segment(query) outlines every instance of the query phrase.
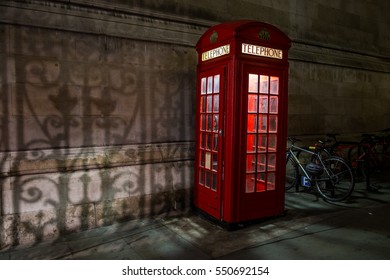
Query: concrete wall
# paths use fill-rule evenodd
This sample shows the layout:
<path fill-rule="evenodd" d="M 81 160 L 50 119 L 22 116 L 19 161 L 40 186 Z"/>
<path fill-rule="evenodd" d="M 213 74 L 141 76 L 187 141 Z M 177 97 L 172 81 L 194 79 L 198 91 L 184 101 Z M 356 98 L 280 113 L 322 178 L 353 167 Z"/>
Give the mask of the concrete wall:
<path fill-rule="evenodd" d="M 0 6 L 0 158 L 0 247 L 40 241 L 71 232 L 104 225 L 123 220 L 159 214 L 168 215 L 187 210 L 190 206 L 193 176 L 196 53 L 194 47 L 198 39 L 209 26 L 225 21 L 246 18 L 260 20 L 276 25 L 293 39 L 290 54 L 289 109 L 288 133 L 297 135 L 342 132 L 355 133 L 390 127 L 390 36 L 389 3 L 385 1 L 256 1 L 252 0 L 234 1 L 116 1 L 37 1 L 1 1 Z"/>

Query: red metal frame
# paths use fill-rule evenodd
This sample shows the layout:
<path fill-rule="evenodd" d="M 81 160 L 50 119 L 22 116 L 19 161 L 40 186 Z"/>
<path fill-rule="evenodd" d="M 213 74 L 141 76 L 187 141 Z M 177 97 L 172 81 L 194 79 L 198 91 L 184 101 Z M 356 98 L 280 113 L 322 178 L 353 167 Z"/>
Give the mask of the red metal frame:
<path fill-rule="evenodd" d="M 279 215 L 284 212 L 284 186 L 287 115 L 288 69 L 288 51 L 291 45 L 290 39 L 276 27 L 262 22 L 244 20 L 219 24 L 209 29 L 200 39 L 196 47 L 199 57 L 197 71 L 197 99 L 194 203 L 196 207 L 218 220 L 229 224 Z M 220 82 L 217 92 L 202 93 L 202 81 L 211 81 L 216 74 Z M 201 112 L 206 100 L 214 100 L 215 95 L 219 95 L 219 106 L 218 119 L 215 112 Z M 261 92 L 259 87 L 257 93 L 250 92 L 248 82 L 249 76 L 259 83 L 262 78 L 269 92 Z M 257 143 L 253 151 L 248 150 L 252 140 L 268 138 L 269 144 L 264 151 Z M 207 117 L 217 119 L 218 131 L 206 131 Z M 210 135 L 218 138 L 218 152 L 208 148 L 207 141 Z M 263 125 L 275 127 L 277 121 L 277 132 L 260 133 L 260 120 L 264 120 Z M 252 109 L 258 111 L 248 112 L 248 100 L 258 100 Z M 266 113 L 262 112 L 258 102 L 261 98 L 264 102 Z M 256 121 L 256 132 L 248 132 L 248 124 L 253 126 Z M 277 85 L 279 90 L 273 94 L 269 88 Z M 208 178 L 205 172 L 217 177 L 216 181 Z M 257 187 L 252 189 L 250 177 Z M 262 178 L 266 179 L 265 185 L 261 183 Z M 218 160 L 215 164 L 214 158 Z"/>

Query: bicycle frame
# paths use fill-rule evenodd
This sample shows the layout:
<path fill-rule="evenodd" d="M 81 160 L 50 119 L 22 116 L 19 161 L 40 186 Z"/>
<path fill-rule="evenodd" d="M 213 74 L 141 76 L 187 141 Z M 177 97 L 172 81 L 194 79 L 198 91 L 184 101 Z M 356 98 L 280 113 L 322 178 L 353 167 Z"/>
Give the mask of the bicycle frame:
<path fill-rule="evenodd" d="M 327 156 L 323 157 L 322 152 L 324 148 L 322 144 L 307 148 L 298 147 L 293 143 L 300 140 L 289 136 L 288 140 L 292 144 L 287 148 L 286 161 L 287 168 L 286 169 L 286 190 L 288 190 L 295 186 L 296 191 L 299 191 L 299 185 L 309 188 L 315 187 L 318 193 L 327 201 L 336 202 L 344 200 L 350 196 L 354 188 L 354 179 L 352 171 L 348 164 L 342 158 L 335 156 Z M 299 157 L 303 153 L 310 156 L 307 166 L 305 162 L 301 162 Z M 299 179 L 302 182 L 299 184 Z"/>
<path fill-rule="evenodd" d="M 324 170 L 328 176 L 332 176 L 329 173 L 328 169 L 325 166 L 320 156 L 317 151 L 313 152 L 311 151 L 294 145 L 293 143 L 289 148 L 288 151 L 287 160 L 286 158 L 287 162 L 290 156 L 291 156 L 296 164 L 298 165 L 300 169 L 304 174 L 310 181 L 312 180 L 312 176 L 307 173 L 307 172 L 297 157 L 294 153 L 294 151 L 300 151 L 311 155 L 316 157 L 317 161 L 318 159 L 319 161 L 324 169 Z"/>
<path fill-rule="evenodd" d="M 329 138 L 327 139 L 332 139 L 333 143 L 332 144 L 328 146 L 330 154 L 338 156 L 346 160 L 348 160 L 346 153 L 348 154 L 348 149 L 349 151 L 352 147 L 360 145 L 359 144 L 359 142 L 355 141 L 341 141 L 337 139 L 338 134 L 329 133 L 325 135 Z"/>
<path fill-rule="evenodd" d="M 388 160 L 390 159 L 390 156 L 384 152 L 379 152 L 377 149 L 378 143 L 368 142 L 364 142 L 366 143 L 361 143 L 359 149 L 361 148 L 362 150 L 362 154 L 361 152 L 356 160 L 355 158 L 355 164 L 352 164 L 352 166 L 356 165 L 355 169 L 357 166 L 356 162 L 360 162 L 358 161 L 365 162 L 363 161 L 369 162 L 374 165 L 374 169 L 380 167 L 383 161 Z"/>

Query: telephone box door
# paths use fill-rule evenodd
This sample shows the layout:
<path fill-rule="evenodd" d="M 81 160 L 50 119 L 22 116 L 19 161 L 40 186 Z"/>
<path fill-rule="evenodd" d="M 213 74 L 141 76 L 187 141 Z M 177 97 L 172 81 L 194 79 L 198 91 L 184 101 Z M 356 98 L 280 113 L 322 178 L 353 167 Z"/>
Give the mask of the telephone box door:
<path fill-rule="evenodd" d="M 243 74 L 244 89 L 243 102 L 246 125 L 243 126 L 246 131 L 246 141 L 245 164 L 245 188 L 242 196 L 241 209 L 241 218 L 245 220 L 263 216 L 270 216 L 280 214 L 283 210 L 284 206 L 283 195 L 279 194 L 285 190 L 279 182 L 283 175 L 278 167 L 281 163 L 283 149 L 278 141 L 280 138 L 281 110 L 282 102 L 280 102 L 283 92 L 282 75 L 282 71 L 266 69 L 259 67 L 246 67 Z"/>
<path fill-rule="evenodd" d="M 223 104 L 225 87 L 224 67 L 221 67 L 208 71 L 201 72 L 198 81 L 197 91 L 198 104 L 200 104 L 197 114 L 197 123 L 198 137 L 196 145 L 196 152 L 195 185 L 196 183 L 195 203 L 199 208 L 218 219 L 221 217 L 221 190 L 223 170 L 222 161 L 223 108 Z"/>

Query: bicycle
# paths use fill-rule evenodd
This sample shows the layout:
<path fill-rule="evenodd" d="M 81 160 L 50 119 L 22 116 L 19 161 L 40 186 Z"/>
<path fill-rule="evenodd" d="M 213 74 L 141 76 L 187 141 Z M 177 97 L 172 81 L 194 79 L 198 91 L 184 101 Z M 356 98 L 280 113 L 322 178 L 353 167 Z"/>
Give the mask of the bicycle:
<path fill-rule="evenodd" d="M 351 163 L 351 160 L 348 152 L 353 148 L 359 145 L 359 141 L 354 141 L 338 140 L 337 137 L 341 134 L 337 133 L 327 133 L 326 135 L 329 140 L 332 144 L 328 146 L 328 150 L 331 155 L 340 157 L 347 161 L 347 162 Z"/>
<path fill-rule="evenodd" d="M 375 171 L 380 171 L 385 170 L 389 167 L 390 161 L 390 151 L 388 151 L 389 141 L 389 136 L 381 136 L 374 134 L 362 134 L 362 139 L 358 146 L 353 147 L 349 150 L 348 154 L 349 160 L 350 158 L 352 168 L 355 170 L 356 174 L 360 174 L 364 177 L 366 181 L 367 189 L 372 191 L 376 191 L 378 189 L 370 183 L 370 178 L 371 174 Z"/>
<path fill-rule="evenodd" d="M 362 142 L 356 141 L 339 140 L 337 137 L 341 134 L 335 133 L 327 133 L 325 139 L 317 140 L 317 145 L 321 145 L 322 149 L 321 151 L 322 157 L 327 157 L 334 156 L 339 157 L 345 160 L 349 165 L 353 172 L 355 180 L 360 177 L 361 173 L 359 171 L 362 164 L 362 160 L 356 158 L 356 155 L 351 153 L 352 149 L 356 154 L 357 149 Z M 297 151 L 297 157 L 299 158 L 301 152 Z M 312 148 L 310 145 L 309 147 L 311 150 Z"/>
<path fill-rule="evenodd" d="M 347 162 L 343 159 L 335 156 L 325 157 L 320 156 L 323 149 L 321 145 L 317 145 L 313 151 L 295 145 L 295 142 L 299 141 L 299 139 L 292 137 L 288 137 L 288 139 L 291 144 L 288 148 L 286 158 L 286 177 L 285 188 L 288 190 L 295 187 L 297 192 L 300 184 L 307 188 L 313 188 L 314 186 L 317 191 L 324 200 L 332 202 L 338 202 L 347 199 L 353 192 L 355 183 L 353 173 Z M 297 157 L 297 152 L 307 154 L 311 156 L 311 160 L 304 166 Z"/>
<path fill-rule="evenodd" d="M 343 158 L 345 161 L 349 162 L 348 153 L 348 152 L 351 148 L 359 145 L 359 142 L 355 141 L 347 141 L 343 140 L 341 141 L 336 138 L 341 134 L 335 133 L 327 133 L 325 139 L 318 139 L 316 143 L 315 144 L 311 146 L 305 147 L 305 149 L 308 149 L 313 150 L 313 147 L 318 146 L 322 147 L 321 148 L 321 155 L 322 157 L 326 157 L 335 156 Z M 300 153 L 300 151 L 297 151 L 297 156 L 299 159 Z"/>

